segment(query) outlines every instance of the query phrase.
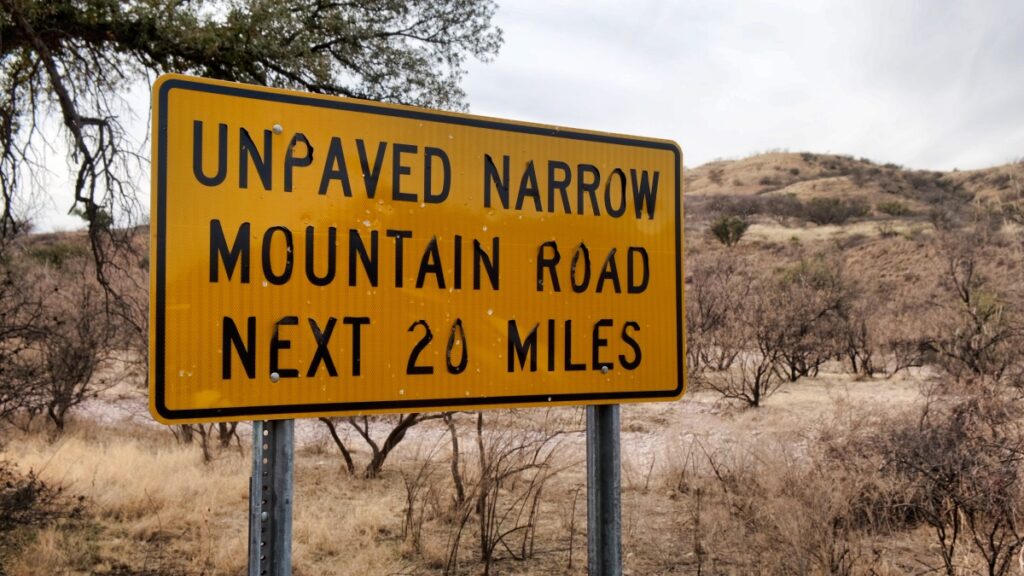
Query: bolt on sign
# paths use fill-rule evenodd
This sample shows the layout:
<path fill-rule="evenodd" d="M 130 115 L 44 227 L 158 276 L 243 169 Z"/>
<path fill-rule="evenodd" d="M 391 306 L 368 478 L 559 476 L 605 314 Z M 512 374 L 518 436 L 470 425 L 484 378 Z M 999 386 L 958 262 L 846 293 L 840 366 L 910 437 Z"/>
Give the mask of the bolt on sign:
<path fill-rule="evenodd" d="M 677 399 L 684 391 L 682 157 L 675 142 L 562 128 L 166 74 L 154 86 L 151 257 L 151 412 L 162 423 L 325 416 L 384 412 L 611 403 Z"/>

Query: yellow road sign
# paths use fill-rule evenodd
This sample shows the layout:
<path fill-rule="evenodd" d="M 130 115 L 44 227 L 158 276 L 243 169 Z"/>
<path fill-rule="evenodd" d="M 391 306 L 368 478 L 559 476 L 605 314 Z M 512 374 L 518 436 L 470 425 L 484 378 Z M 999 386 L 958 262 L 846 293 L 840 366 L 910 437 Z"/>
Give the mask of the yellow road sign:
<path fill-rule="evenodd" d="M 170 75 L 154 85 L 151 259 L 151 412 L 164 423 L 493 407 L 586 404 L 675 399 L 685 388 L 683 313 L 681 152 L 674 142 L 562 128 Z"/>

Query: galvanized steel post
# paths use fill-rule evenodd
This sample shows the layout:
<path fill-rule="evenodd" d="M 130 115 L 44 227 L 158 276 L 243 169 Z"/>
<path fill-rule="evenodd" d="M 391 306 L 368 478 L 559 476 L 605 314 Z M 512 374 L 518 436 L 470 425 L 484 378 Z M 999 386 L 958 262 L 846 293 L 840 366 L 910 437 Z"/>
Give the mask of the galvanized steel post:
<path fill-rule="evenodd" d="M 291 562 L 294 445 L 294 420 L 253 421 L 253 464 L 250 482 L 249 537 L 249 576 L 291 576 Z"/>
<path fill-rule="evenodd" d="M 620 460 L 620 405 L 615 405 L 587 406 L 587 491 L 588 513 L 588 572 L 590 576 L 619 576 L 622 572 L 621 549 L 621 483 Z"/>

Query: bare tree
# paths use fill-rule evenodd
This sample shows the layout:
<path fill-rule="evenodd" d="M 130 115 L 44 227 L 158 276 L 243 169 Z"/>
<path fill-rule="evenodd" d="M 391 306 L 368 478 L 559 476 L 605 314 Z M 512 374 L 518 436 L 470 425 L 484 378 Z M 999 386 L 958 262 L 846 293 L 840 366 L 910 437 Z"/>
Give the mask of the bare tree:
<path fill-rule="evenodd" d="M 402 477 L 406 500 L 402 526 L 402 535 L 412 546 L 417 553 L 421 552 L 422 534 L 423 525 L 426 519 L 426 511 L 429 503 L 424 493 L 432 493 L 437 466 L 435 458 L 441 442 L 437 442 L 424 454 L 420 454 L 418 449 L 416 457 L 412 460 L 416 463 L 411 472 L 403 468 L 400 472 Z"/>
<path fill-rule="evenodd" d="M 33 289 L 31 277 L 20 267 L 9 264 L 0 268 L 0 422 L 7 422 L 15 415 L 24 410 L 34 410 L 32 402 L 39 397 L 36 388 L 39 382 L 38 365 L 31 347 L 41 333 L 40 323 L 44 315 L 43 301 L 40 294 Z"/>
<path fill-rule="evenodd" d="M 140 211 L 132 175 L 142 158 L 127 137 L 121 120 L 127 109 L 120 96 L 132 84 L 145 82 L 162 72 L 181 72 L 228 80 L 302 89 L 309 91 L 447 108 L 463 108 L 464 93 L 459 87 L 466 57 L 486 60 L 496 53 L 502 41 L 501 31 L 490 24 L 496 8 L 491 1 L 434 0 L 420 3 L 338 2 L 295 0 L 232 2 L 159 0 L 139 3 L 57 0 L 0 0 L 0 57 L 4 62 L 0 95 L 0 232 L 18 231 L 17 201 L 26 186 L 23 179 L 36 177 L 44 170 L 37 158 L 44 143 L 43 121 L 53 111 L 69 144 L 69 157 L 75 165 L 74 205 L 87 220 L 100 283 L 106 285 L 105 264 L 118 227 L 131 224 Z"/>
<path fill-rule="evenodd" d="M 558 429 L 550 430 L 546 427 L 527 433 L 504 430 L 485 433 L 484 412 L 477 415 L 476 436 L 479 461 L 479 486 L 476 491 L 479 520 L 479 541 L 480 559 L 484 563 L 483 574 L 489 575 L 499 547 L 507 552 L 512 558 L 522 560 L 533 556 L 535 552 L 535 539 L 541 498 L 547 481 L 562 469 L 553 463 L 560 446 L 559 440 L 564 431 Z"/>
<path fill-rule="evenodd" d="M 407 433 L 411 428 L 425 421 L 443 418 L 445 413 L 428 414 L 416 413 L 398 414 L 399 415 L 349 417 L 345 419 L 364 441 L 371 451 L 371 458 L 364 469 L 363 475 L 368 478 L 376 478 L 380 473 L 386 460 L 392 451 L 404 440 Z M 350 474 L 354 474 L 355 466 L 350 451 L 337 432 L 337 419 L 320 418 L 320 420 L 328 429 L 345 462 Z M 388 430 L 387 434 L 382 442 L 374 438 L 374 423 Z"/>
<path fill-rule="evenodd" d="M 99 288 L 92 282 L 85 266 L 80 262 L 75 272 L 59 278 L 50 295 L 46 321 L 43 326 L 45 335 L 37 339 L 34 346 L 38 352 L 41 370 L 39 370 L 41 403 L 45 408 L 47 416 L 59 432 L 64 430 L 68 413 L 73 408 L 94 397 L 111 382 L 94 382 L 95 373 L 108 354 L 107 342 L 110 336 L 110 326 L 104 313 L 103 298 Z"/>
<path fill-rule="evenodd" d="M 105 294 L 105 312 L 126 321 L 137 341 L 147 337 L 146 303 L 136 296 L 145 286 L 124 259 L 125 252 L 142 259 L 136 227 L 147 220 L 138 196 L 138 177 L 148 161 L 145 143 L 133 140 L 124 120 L 135 113 L 124 96 L 134 87 L 150 86 L 158 74 L 172 72 L 322 93 L 450 109 L 465 109 L 465 95 L 460 86 L 467 57 L 486 61 L 496 54 L 502 42 L 502 31 L 491 23 L 497 6 L 493 1 L 433 0 L 412 3 L 369 0 L 334 2 L 323 0 L 224 0 L 116 2 L 105 0 L 0 0 L 0 175 L 0 256 L 12 238 L 28 229 L 25 206 L 44 196 L 47 154 L 65 151 L 72 173 L 69 209 L 86 220 L 94 273 Z"/>
<path fill-rule="evenodd" d="M 783 346 L 786 336 L 777 317 L 777 296 L 769 292 L 763 291 L 751 294 L 743 310 L 742 325 L 736 327 L 743 335 L 744 350 L 739 353 L 731 369 L 708 379 L 708 385 L 727 399 L 738 400 L 751 407 L 759 407 L 767 397 L 777 391 L 783 380 L 780 376 Z"/>
<path fill-rule="evenodd" d="M 952 296 L 952 302 L 946 306 L 947 313 L 933 346 L 939 357 L 939 365 L 958 380 L 988 376 L 1000 380 L 1019 360 L 1019 351 L 1024 342 L 1024 322 L 1021 318 L 1022 311 L 1005 298 L 985 277 L 981 270 L 982 245 L 976 234 L 951 236 L 945 241 L 946 263 L 946 288 Z"/>
<path fill-rule="evenodd" d="M 986 573 L 992 576 L 1008 574 L 1016 556 L 1024 544 L 1024 527 L 1019 524 L 1023 491 L 1024 436 L 1020 426 L 1021 411 L 1018 403 L 1006 400 L 1000 390 L 975 381 L 976 388 L 963 397 L 932 398 L 919 420 L 896 428 L 889 439 L 888 450 L 891 455 L 887 469 L 908 486 L 910 498 L 907 504 L 932 528 L 940 550 L 945 572 L 951 576 L 960 574 L 960 545 L 971 545 L 985 560 Z"/>
<path fill-rule="evenodd" d="M 705 369 L 724 370 L 728 368 L 739 353 L 743 343 L 736 329 L 743 304 L 750 290 L 750 283 L 739 271 L 739 266 L 730 254 L 706 259 L 697 259 L 691 266 L 688 279 L 686 326 L 687 332 L 687 367 L 691 376 L 700 379 Z"/>
<path fill-rule="evenodd" d="M 854 298 L 854 289 L 842 276 L 841 267 L 838 263 L 821 259 L 806 259 L 782 273 L 775 281 L 773 307 L 780 332 L 779 353 L 783 376 L 790 381 L 795 381 L 801 377 L 816 375 L 821 365 L 829 359 L 837 356 L 842 347 L 842 340 L 838 338 L 844 323 L 848 325 Z"/>
<path fill-rule="evenodd" d="M 338 433 L 337 426 L 339 419 L 323 417 L 319 419 L 327 428 L 335 444 L 342 456 L 348 472 L 351 476 L 355 476 L 355 465 L 350 452 L 343 440 Z"/>

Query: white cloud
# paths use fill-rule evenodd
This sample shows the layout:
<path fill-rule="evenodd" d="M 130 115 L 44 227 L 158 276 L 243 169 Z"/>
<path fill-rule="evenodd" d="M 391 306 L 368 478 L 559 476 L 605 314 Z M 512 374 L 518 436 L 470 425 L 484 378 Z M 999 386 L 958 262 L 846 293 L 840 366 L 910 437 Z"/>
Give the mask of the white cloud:
<path fill-rule="evenodd" d="M 855 2 L 722 0 L 593 0 L 506 0 L 499 8 L 497 23 L 505 29 L 506 44 L 492 63 L 470 61 L 465 86 L 473 113 L 582 128 L 673 139 L 682 145 L 687 166 L 778 148 L 850 154 L 912 167 L 943 170 L 987 167 L 1024 157 L 1024 3 L 1020 0 L 859 0 Z M 68 215 L 70 176 L 62 155 L 55 152 L 50 174 L 40 186 L 55 193 L 29 211 L 42 230 L 81 227 L 81 219 Z M 137 86 L 126 96 L 137 116 L 126 123 L 135 142 L 143 143 L 148 130 L 148 86 Z M 148 208 L 148 169 L 138 173 L 143 207 Z"/>
<path fill-rule="evenodd" d="M 865 1 L 853 3 L 804 2 L 563 2 L 508 2 L 499 9 L 498 22 L 505 30 L 506 44 L 494 63 L 473 64 L 465 85 L 474 113 L 579 127 L 676 139 L 683 147 L 689 165 L 776 148 L 837 152 L 930 169 L 974 168 L 1003 163 L 1024 153 L 1024 1 Z"/>

